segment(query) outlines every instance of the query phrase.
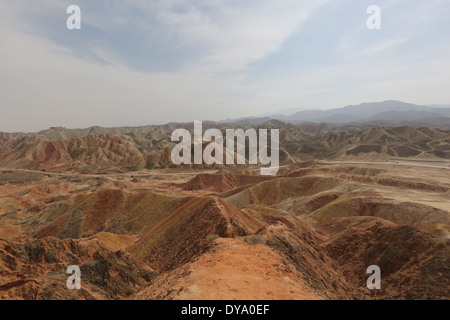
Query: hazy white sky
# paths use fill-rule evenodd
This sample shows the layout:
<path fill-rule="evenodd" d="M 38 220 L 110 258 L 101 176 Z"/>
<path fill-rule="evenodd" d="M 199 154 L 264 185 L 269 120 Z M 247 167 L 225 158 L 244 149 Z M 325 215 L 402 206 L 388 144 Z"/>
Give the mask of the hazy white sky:
<path fill-rule="evenodd" d="M 21 0 L 9 1 L 1 0 L 0 5 L 0 131 L 35 131 L 53 126 L 86 127 L 93 125 L 110 126 L 132 126 L 176 121 L 211 120 L 257 115 L 288 108 L 310 109 L 339 107 L 363 102 L 393 99 L 420 104 L 450 104 L 450 20 L 450 1 L 446 0 L 294 0 L 159 0 Z M 73 3 L 81 7 L 82 30 L 66 29 L 66 8 Z M 367 7 L 374 3 L 381 7 L 381 30 L 370 30 L 366 28 Z"/>

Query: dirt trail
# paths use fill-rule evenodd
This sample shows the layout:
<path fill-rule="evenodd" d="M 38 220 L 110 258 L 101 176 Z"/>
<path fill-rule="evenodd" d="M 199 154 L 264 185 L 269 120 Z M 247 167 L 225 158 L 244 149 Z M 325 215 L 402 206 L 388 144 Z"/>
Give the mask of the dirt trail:
<path fill-rule="evenodd" d="M 24 169 L 0 168 L 0 172 L 5 172 L 12 171 L 16 172 L 35 173 L 45 175 L 57 176 L 70 177 L 127 177 L 137 177 L 160 176 L 169 176 L 190 175 L 207 174 L 211 174 L 218 173 L 220 170 L 198 171 L 187 172 L 185 171 L 180 173 L 174 172 L 166 172 L 144 173 L 125 173 L 95 174 L 73 173 L 43 171 Z"/>
<path fill-rule="evenodd" d="M 262 299 L 267 300 L 280 299 L 317 300 L 323 298 L 315 294 L 292 264 L 273 252 L 269 247 L 262 245 L 248 245 L 241 239 L 228 239 L 220 238 L 215 240 L 216 248 L 205 254 L 198 259 L 173 272 L 166 274 L 159 278 L 155 284 L 146 288 L 137 295 L 137 299 L 177 299 L 184 300 L 213 299 Z"/>
<path fill-rule="evenodd" d="M 325 160 L 319 162 L 330 164 L 363 164 L 386 165 L 391 165 L 414 166 L 431 168 L 435 168 L 450 169 L 450 163 L 443 162 L 427 161 L 402 160 L 380 161 L 329 161 Z"/>

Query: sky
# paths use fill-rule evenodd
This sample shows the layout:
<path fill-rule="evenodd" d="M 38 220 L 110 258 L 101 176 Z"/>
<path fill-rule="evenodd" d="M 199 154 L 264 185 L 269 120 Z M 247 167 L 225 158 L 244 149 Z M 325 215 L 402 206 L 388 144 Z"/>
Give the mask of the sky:
<path fill-rule="evenodd" d="M 365 102 L 395 100 L 419 104 L 450 104 L 450 0 L 196 0 L 18 0 L 12 1 L 0 0 L 0 132 L 32 132 L 51 127 L 83 128 L 91 126 L 135 126 L 199 120 L 217 120 L 260 115 L 286 109 L 327 109 Z M 69 16 L 66 12 L 69 5 L 78 5 L 81 10 L 81 30 L 69 30 L 65 24 Z M 370 4 L 381 7 L 381 29 L 370 30 L 366 24 Z"/>

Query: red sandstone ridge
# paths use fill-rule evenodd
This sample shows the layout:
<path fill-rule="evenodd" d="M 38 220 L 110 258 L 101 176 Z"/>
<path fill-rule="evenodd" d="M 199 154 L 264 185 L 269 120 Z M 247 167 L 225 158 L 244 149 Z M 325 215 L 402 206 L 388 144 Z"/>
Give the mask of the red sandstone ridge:
<path fill-rule="evenodd" d="M 84 137 L 61 141 L 48 141 L 39 137 L 26 137 L 19 140 L 10 148 L 9 152 L 4 151 L 0 158 L 0 165 L 5 167 L 35 169 L 56 170 L 75 168 L 102 168 L 112 165 L 119 167 L 133 166 L 137 168 L 144 168 L 146 163 L 144 155 L 138 149 L 129 136 L 103 135 L 98 136 L 92 135 Z"/>
<path fill-rule="evenodd" d="M 157 275 L 147 264 L 135 260 L 127 253 L 120 251 L 113 253 L 104 248 L 95 240 L 62 240 L 50 237 L 43 240 L 36 240 L 23 238 L 13 243 L 0 239 L 0 272 L 1 276 L 0 289 L 0 299 L 26 299 L 30 300 L 63 299 L 117 299 L 130 297 L 144 285 Z M 66 284 L 67 277 L 66 270 L 69 265 L 78 265 L 81 269 L 83 280 L 81 290 L 72 291 L 67 289 Z"/>
<path fill-rule="evenodd" d="M 182 206 L 178 208 L 153 228 L 141 237 L 138 241 L 127 249 L 134 256 L 147 262 L 159 271 L 172 270 L 188 262 L 202 254 L 207 250 L 212 240 L 217 237 L 236 237 L 248 235 L 258 230 L 264 224 L 219 198 L 213 197 L 205 197 L 203 198 L 193 198 Z"/>
<path fill-rule="evenodd" d="M 250 186 L 261 182 L 273 179 L 275 178 L 272 176 L 263 176 L 243 174 L 224 173 L 222 174 L 201 174 L 197 175 L 189 181 L 183 184 L 183 189 L 188 190 L 208 190 L 218 192 L 223 192 L 233 190 L 239 188 Z"/>
<path fill-rule="evenodd" d="M 39 168 L 71 164 L 70 169 L 57 172 L 4 169 L 0 174 L 0 299 L 449 299 L 450 178 L 446 163 L 411 161 L 324 162 L 314 161 L 283 165 L 275 177 L 260 176 L 258 170 L 245 166 L 239 172 L 234 166 L 209 175 L 192 167 L 162 169 L 170 156 L 170 146 L 164 143 L 164 127 L 160 132 L 131 134 L 126 136 L 65 137 L 57 141 L 49 141 L 42 135 L 33 136 L 1 134 L 0 162 Z M 371 130 L 358 140 L 351 134 L 330 134 L 314 146 L 329 154 L 336 146 L 359 143 L 374 144 L 381 131 Z M 66 267 L 76 264 L 82 269 L 82 290 L 70 292 L 66 287 Z M 373 264 L 381 268 L 381 290 L 371 291 L 366 287 L 367 267 Z M 296 130 L 302 130 L 293 126 L 284 133 L 292 156 L 298 148 Z M 436 147 L 445 145 L 445 132 L 429 132 L 431 138 L 444 139 L 430 143 Z M 408 130 L 391 131 L 387 129 L 393 142 L 396 135 L 412 135 Z M 145 169 L 138 172 L 137 160 L 144 159 Z M 64 136 L 64 130 L 55 130 L 51 134 Z M 18 156 L 31 145 L 37 148 Z M 410 137 L 421 142 L 424 135 Z M 359 148 L 360 155 L 371 148 Z M 86 175 L 89 171 L 106 173 Z M 314 134 L 305 130 L 303 134 Z"/>
<path fill-rule="evenodd" d="M 171 141 L 171 132 L 183 125 L 167 125 L 163 126 L 150 126 L 139 128 L 108 128 L 94 127 L 86 129 L 77 129 L 53 128 L 34 134 L 15 133 L 17 134 L 0 133 L 0 167 L 45 170 L 74 170 L 86 172 L 101 171 L 134 171 L 153 168 L 174 168 L 170 155 L 173 147 L 176 143 Z M 365 160 L 374 159 L 383 160 L 398 158 L 428 161 L 445 161 L 449 159 L 450 131 L 433 128 L 393 127 L 377 127 L 371 126 L 351 127 L 339 127 L 319 125 L 290 125 L 279 122 L 265 122 L 255 129 L 281 126 L 280 137 L 280 160 L 283 165 L 320 159 L 335 160 Z M 207 168 L 227 168 L 231 166 L 219 165 L 180 165 L 184 170 Z M 215 124 L 220 128 L 228 128 L 230 124 Z M 307 173 L 304 171 L 295 173 L 299 176 Z M 204 142 L 203 148 L 208 144 Z M 192 130 L 189 124 L 188 129 Z"/>
<path fill-rule="evenodd" d="M 231 239 L 218 238 L 202 256 L 174 270 L 164 274 L 138 293 L 135 299 L 147 300 L 178 299 L 182 300 L 221 299 L 256 299 L 260 300 L 285 299 L 318 300 L 323 298 L 312 290 L 291 262 L 276 253 L 265 245 L 251 245 L 239 238 Z"/>
<path fill-rule="evenodd" d="M 324 247 L 328 254 L 337 261 L 344 271 L 346 279 L 357 286 L 363 287 L 367 276 L 362 271 L 368 265 L 378 265 L 382 271 L 383 286 L 381 290 L 371 291 L 360 290 L 370 298 L 379 299 L 447 299 L 449 294 L 450 282 L 449 274 L 450 270 L 450 250 L 449 246 L 430 235 L 419 231 L 409 226 L 400 226 L 375 218 L 369 218 L 353 226 L 326 243 Z"/>

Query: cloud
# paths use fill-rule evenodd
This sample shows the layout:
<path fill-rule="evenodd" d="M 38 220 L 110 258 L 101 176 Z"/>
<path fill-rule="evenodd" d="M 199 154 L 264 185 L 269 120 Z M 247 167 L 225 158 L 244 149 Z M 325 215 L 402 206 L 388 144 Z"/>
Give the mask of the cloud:
<path fill-rule="evenodd" d="M 242 70 L 246 68 L 252 63 L 259 61 L 271 54 L 277 52 L 288 38 L 293 35 L 310 16 L 314 10 L 321 6 L 326 1 L 260 1 L 213 1 L 213 6 L 210 1 L 201 1 L 199 6 L 190 6 L 182 13 L 174 12 L 172 7 L 165 8 L 156 14 L 165 26 L 173 26 L 181 42 L 186 46 L 202 47 L 207 49 L 197 59 L 188 64 L 188 71 L 193 69 L 212 72 Z M 211 6 L 206 11 L 198 9 L 207 5 Z"/>
<path fill-rule="evenodd" d="M 398 38 L 396 39 L 390 39 L 384 42 L 378 43 L 360 52 L 359 55 L 361 57 L 373 55 L 378 54 L 386 50 L 392 49 L 408 41 L 404 38 Z"/>
<path fill-rule="evenodd" d="M 245 103 L 236 103 L 236 96 L 248 94 L 248 89 L 240 88 L 243 78 L 232 74 L 226 77 L 218 76 L 220 72 L 232 72 L 244 69 L 249 65 L 280 49 L 284 40 L 295 32 L 317 6 L 319 2 L 306 1 L 299 5 L 297 1 L 286 1 L 275 4 L 271 1 L 197 1 L 195 6 L 186 1 L 104 1 L 102 6 L 95 7 L 84 1 L 78 2 L 82 10 L 82 29 L 79 34 L 65 30 L 65 2 L 57 4 L 53 1 L 41 0 L 30 3 L 16 2 L 11 6 L 0 6 L 7 17 L 0 22 L 2 43 L 0 74 L 0 83 L 5 84 L 0 88 L 1 104 L 5 110 L 0 121 L 1 130 L 37 130 L 47 126 L 78 127 L 92 125 L 140 125 L 173 121 L 190 121 L 194 119 L 220 119 L 241 108 Z M 126 43 L 133 48 L 151 50 L 159 45 L 170 49 L 162 56 L 179 55 L 185 64 L 177 70 L 146 72 L 138 70 L 140 66 L 127 63 L 134 55 L 124 56 L 117 49 L 124 45 L 119 41 L 126 37 L 137 36 L 132 32 L 141 34 L 136 39 L 145 43 Z M 89 34 L 93 29 L 110 41 Z M 188 60 L 183 60 L 184 55 L 190 56 Z M 43 22 L 42 17 L 52 17 Z"/>
<path fill-rule="evenodd" d="M 69 0 L 53 1 L 47 0 L 17 1 L 1 4 L 0 37 L 2 41 L 0 53 L 0 103 L 2 110 L 0 131 L 37 130 L 51 126 L 84 127 L 92 125 L 112 126 L 139 125 L 176 121 L 219 120 L 229 117 L 251 116 L 286 108 L 336 107 L 372 100 L 398 99 L 419 103 L 449 103 L 446 85 L 450 80 L 450 44 L 443 31 L 448 23 L 446 7 L 437 7 L 438 0 L 432 1 L 435 9 L 428 12 L 427 24 L 403 25 L 425 5 L 409 2 L 392 2 L 390 15 L 383 13 L 383 28 L 380 33 L 368 33 L 365 29 L 366 8 L 353 8 L 354 1 L 335 3 L 323 11 L 326 1 L 214 0 L 180 1 L 109 0 L 105 1 Z M 66 7 L 74 2 L 82 8 L 82 32 L 70 32 L 65 28 Z M 398 24 L 388 19 L 401 12 Z"/>
<path fill-rule="evenodd" d="M 178 61 L 172 61 L 187 71 L 194 70 L 204 72 L 236 71 L 246 69 L 250 64 L 258 61 L 278 51 L 286 40 L 295 33 L 320 6 L 328 0 L 307 0 L 303 1 L 291 0 L 276 1 L 270 0 L 254 0 L 240 1 L 236 0 L 160 1 L 128 0 L 89 1 L 85 0 L 75 1 L 82 9 L 84 39 L 75 39 L 71 42 L 66 41 L 67 33 L 56 25 L 66 16 L 63 9 L 67 1 L 58 4 L 47 0 L 37 0 L 28 5 L 15 5 L 13 14 L 26 16 L 30 22 L 29 29 L 41 30 L 43 36 L 50 37 L 55 43 L 81 47 L 95 55 L 99 52 L 103 52 L 103 60 L 127 65 L 145 70 L 145 65 L 162 59 L 154 59 L 159 53 L 165 60 L 175 55 Z M 45 12 L 55 20 L 44 23 L 37 18 Z M 136 58 L 140 61 L 140 66 L 132 63 Z M 88 33 L 98 34 L 93 40 Z M 128 47 L 135 48 L 128 51 Z"/>

